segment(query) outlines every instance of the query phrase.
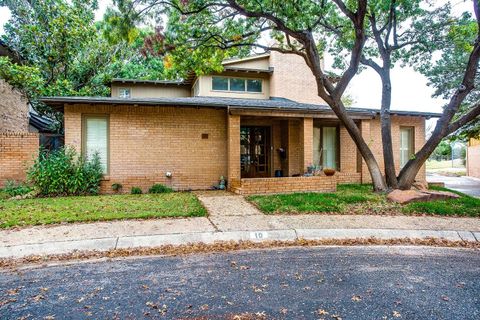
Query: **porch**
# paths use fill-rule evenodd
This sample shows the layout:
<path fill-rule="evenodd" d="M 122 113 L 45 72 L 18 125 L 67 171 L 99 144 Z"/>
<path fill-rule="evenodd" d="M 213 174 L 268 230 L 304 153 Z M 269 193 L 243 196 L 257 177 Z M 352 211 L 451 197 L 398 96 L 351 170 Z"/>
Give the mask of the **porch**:
<path fill-rule="evenodd" d="M 334 192 L 338 182 L 361 182 L 361 156 L 359 161 L 355 145 L 337 119 L 331 115 L 312 115 L 289 113 L 254 113 L 247 111 L 230 111 L 228 118 L 228 175 L 229 189 L 235 193 L 244 194 L 256 194 L 302 192 Z M 326 176 L 320 169 L 331 168 L 337 171 L 334 176 Z M 345 154 L 345 158 L 340 157 Z"/>

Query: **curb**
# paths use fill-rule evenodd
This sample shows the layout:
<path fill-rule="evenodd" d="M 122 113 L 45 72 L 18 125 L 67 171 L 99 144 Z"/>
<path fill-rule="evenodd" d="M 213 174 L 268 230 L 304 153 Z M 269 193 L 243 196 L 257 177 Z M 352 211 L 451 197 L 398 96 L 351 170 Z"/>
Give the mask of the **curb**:
<path fill-rule="evenodd" d="M 401 238 L 420 239 L 443 239 L 453 241 L 480 242 L 480 232 L 458 231 L 414 230 L 382 229 L 286 229 L 284 230 L 269 230 L 213 232 L 202 232 L 175 234 L 114 237 L 64 241 L 58 241 L 0 247 L 0 258 L 19 258 L 31 255 L 40 255 L 63 254 L 79 251 L 106 251 L 116 249 L 121 249 L 141 247 L 156 247 L 166 245 L 180 245 L 200 243 L 210 244 L 225 241 L 270 241 L 274 240 L 281 241 L 293 241 L 301 239 L 310 240 L 343 239 L 369 238 L 373 237 L 384 240 Z"/>

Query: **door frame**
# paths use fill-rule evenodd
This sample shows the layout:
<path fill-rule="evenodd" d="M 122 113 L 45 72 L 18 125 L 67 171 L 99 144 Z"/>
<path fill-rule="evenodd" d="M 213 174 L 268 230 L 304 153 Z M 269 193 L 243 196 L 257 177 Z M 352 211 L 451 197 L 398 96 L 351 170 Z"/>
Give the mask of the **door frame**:
<path fill-rule="evenodd" d="M 272 125 L 252 124 L 242 124 L 240 127 L 240 133 L 243 128 L 264 128 L 266 134 L 265 141 L 266 147 L 265 145 L 266 154 L 265 152 L 266 159 L 265 164 L 266 166 L 265 175 L 260 176 L 256 176 L 256 175 L 252 177 L 244 176 L 244 171 L 241 170 L 240 175 L 241 173 L 241 178 L 260 178 L 271 177 L 272 175 Z M 249 145 L 250 151 L 253 148 L 251 142 Z M 241 162 L 241 153 L 240 155 L 240 160 Z M 240 167 L 242 165 L 240 162 Z"/>

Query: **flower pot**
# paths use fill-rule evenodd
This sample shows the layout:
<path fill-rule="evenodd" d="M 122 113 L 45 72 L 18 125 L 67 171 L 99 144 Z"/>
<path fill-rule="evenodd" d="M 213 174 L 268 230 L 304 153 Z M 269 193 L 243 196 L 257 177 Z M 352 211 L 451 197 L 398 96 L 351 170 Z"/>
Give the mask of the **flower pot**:
<path fill-rule="evenodd" d="M 323 171 L 326 176 L 333 176 L 335 174 L 336 170 L 334 169 L 329 168 L 325 168 Z"/>

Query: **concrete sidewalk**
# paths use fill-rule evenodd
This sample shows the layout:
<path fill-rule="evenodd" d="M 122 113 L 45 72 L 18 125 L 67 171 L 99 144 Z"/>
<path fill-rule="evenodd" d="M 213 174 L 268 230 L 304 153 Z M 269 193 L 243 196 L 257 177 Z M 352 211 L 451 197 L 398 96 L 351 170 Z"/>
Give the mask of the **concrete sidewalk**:
<path fill-rule="evenodd" d="M 376 237 L 380 239 L 407 238 L 423 239 L 428 237 L 452 240 L 480 241 L 480 218 L 459 218 L 391 216 L 331 215 L 283 215 L 269 216 L 244 210 L 240 215 L 212 214 L 207 218 L 140 220 L 119 221 L 82 224 L 68 224 L 52 226 L 43 226 L 14 230 L 0 230 L 0 258 L 19 257 L 30 255 L 62 254 L 78 250 L 108 250 L 117 248 L 152 247 L 170 244 L 175 245 L 191 243 L 212 243 L 218 241 L 231 241 L 250 240 L 254 241 L 271 240 L 279 240 L 288 241 L 300 239 L 347 239 Z M 233 195 L 231 201 L 241 201 Z M 209 201 L 215 202 L 214 198 Z"/>

